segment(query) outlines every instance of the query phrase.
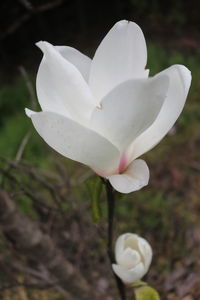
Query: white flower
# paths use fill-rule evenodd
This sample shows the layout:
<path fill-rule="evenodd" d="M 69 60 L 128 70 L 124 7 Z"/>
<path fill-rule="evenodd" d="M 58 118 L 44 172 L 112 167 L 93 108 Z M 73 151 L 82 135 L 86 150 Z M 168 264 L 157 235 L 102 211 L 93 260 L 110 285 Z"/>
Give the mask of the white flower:
<path fill-rule="evenodd" d="M 130 233 L 126 233 L 119 236 L 116 242 L 115 249 L 115 255 L 117 264 L 112 265 L 113 270 L 116 274 L 125 283 L 133 283 L 141 279 L 147 272 L 149 268 L 150 264 L 152 260 L 152 249 L 149 243 L 144 239 L 135 234 Z"/>
<path fill-rule="evenodd" d="M 107 178 L 115 189 L 123 193 L 128 193 L 139 189 L 148 184 L 149 176 L 149 170 L 145 162 L 137 158 L 152 148 L 166 135 L 177 119 L 183 108 L 189 90 L 191 79 L 190 71 L 182 65 L 174 65 L 153 77 L 148 78 L 149 70 L 145 69 L 147 58 L 146 43 L 142 32 L 137 24 L 123 20 L 115 24 L 100 44 L 92 60 L 75 49 L 70 47 L 52 45 L 47 42 L 40 42 L 36 45 L 43 51 L 44 55 L 38 71 L 36 84 L 37 94 L 42 111 L 37 113 L 26 109 L 26 113 L 31 119 L 36 129 L 41 136 L 51 147 L 64 156 L 87 165 L 100 175 Z"/>

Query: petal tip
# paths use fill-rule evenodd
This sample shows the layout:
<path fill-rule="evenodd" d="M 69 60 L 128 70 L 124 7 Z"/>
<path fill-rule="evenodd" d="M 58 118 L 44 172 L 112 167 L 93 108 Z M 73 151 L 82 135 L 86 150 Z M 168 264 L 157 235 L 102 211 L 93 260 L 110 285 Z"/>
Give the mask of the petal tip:
<path fill-rule="evenodd" d="M 48 50 L 50 46 L 52 46 L 49 42 L 45 41 L 40 41 L 34 44 L 45 54 Z"/>
<path fill-rule="evenodd" d="M 119 21 L 114 25 L 118 26 L 122 26 L 127 25 L 130 21 L 123 19 L 125 20 L 121 20 Z"/>
<path fill-rule="evenodd" d="M 32 115 L 36 113 L 31 110 L 27 108 L 25 108 L 25 113 L 30 119 Z"/>
<path fill-rule="evenodd" d="M 133 27 L 131 28 L 135 27 L 135 29 L 137 29 L 141 30 L 140 26 L 136 23 L 132 21 L 124 19 L 125 20 L 121 20 L 117 22 L 114 26 L 117 26 L 118 28 L 122 27 L 120 28 L 127 26 L 127 28 L 129 27 Z"/>
<path fill-rule="evenodd" d="M 41 49 L 42 48 L 44 43 L 46 42 L 44 41 L 39 41 L 35 43 L 36 46 Z"/>

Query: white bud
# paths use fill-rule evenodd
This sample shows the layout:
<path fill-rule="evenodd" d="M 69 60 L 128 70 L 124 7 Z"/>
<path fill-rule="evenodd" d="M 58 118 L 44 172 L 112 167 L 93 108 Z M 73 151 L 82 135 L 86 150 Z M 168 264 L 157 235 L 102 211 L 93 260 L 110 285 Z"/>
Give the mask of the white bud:
<path fill-rule="evenodd" d="M 119 236 L 116 242 L 115 248 L 115 252 L 116 264 L 112 265 L 113 270 L 120 279 L 125 283 L 133 283 L 141 279 L 147 272 L 149 268 L 150 264 L 152 260 L 152 249 L 149 243 L 143 238 L 135 234 L 130 233 L 126 233 Z"/>

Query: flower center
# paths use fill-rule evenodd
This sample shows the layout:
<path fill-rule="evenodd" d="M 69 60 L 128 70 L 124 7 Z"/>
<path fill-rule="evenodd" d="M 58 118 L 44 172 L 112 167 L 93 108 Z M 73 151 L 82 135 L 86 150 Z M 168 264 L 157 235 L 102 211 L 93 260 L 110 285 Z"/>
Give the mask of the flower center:
<path fill-rule="evenodd" d="M 102 104 L 100 104 L 96 106 L 96 108 L 101 110 L 102 108 Z"/>

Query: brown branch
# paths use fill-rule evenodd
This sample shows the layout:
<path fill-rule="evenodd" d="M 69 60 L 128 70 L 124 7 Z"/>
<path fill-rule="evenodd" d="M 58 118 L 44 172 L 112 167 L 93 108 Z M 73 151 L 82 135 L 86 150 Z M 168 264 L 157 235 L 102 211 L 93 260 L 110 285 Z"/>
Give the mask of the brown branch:
<path fill-rule="evenodd" d="M 19 162 L 21 159 L 24 152 L 26 146 L 30 138 L 31 134 L 29 131 L 24 137 L 21 142 L 19 146 L 18 150 L 15 157 L 16 162 Z"/>
<path fill-rule="evenodd" d="M 26 281 L 22 283 L 21 282 L 17 282 L 10 284 L 0 286 L 0 291 L 10 290 L 10 289 L 18 287 L 24 287 L 30 289 L 39 289 L 41 290 L 50 288 L 55 287 L 55 284 L 53 283 L 41 283 L 37 282 L 39 283 L 34 283 L 26 282 Z"/>
<path fill-rule="evenodd" d="M 16 243 L 18 249 L 29 257 L 45 266 L 52 276 L 53 275 L 59 282 L 59 284 L 65 291 L 70 292 L 69 299 L 74 300 L 80 299 L 80 294 L 82 299 L 92 298 L 89 285 L 79 272 L 75 269 L 71 263 L 67 261 L 61 251 L 57 247 L 49 235 L 42 232 L 39 228 L 37 224 L 32 221 L 17 208 L 15 204 L 4 190 L 0 190 L 0 225 L 5 233 Z"/>
<path fill-rule="evenodd" d="M 2 175 L 3 173 L 4 178 L 6 178 L 15 185 L 21 189 L 21 192 L 33 200 L 33 203 L 39 204 L 40 206 L 45 208 L 46 209 L 50 209 L 51 211 L 52 207 L 45 203 L 44 198 L 44 197 L 40 195 L 35 193 L 35 191 L 32 191 L 30 187 L 30 189 L 28 188 L 19 181 L 16 177 L 11 174 L 10 170 L 4 170 L 4 169 L 0 167 L 0 171 Z M 55 207 L 53 207 L 54 210 L 57 210 L 57 208 Z M 2 182 L 1 185 L 3 186 Z"/>
<path fill-rule="evenodd" d="M 35 11 L 38 12 L 42 12 L 50 10 L 56 7 L 58 7 L 65 1 L 63 0 L 55 0 L 55 1 L 44 4 L 39 6 L 40 7 L 35 8 Z"/>
<path fill-rule="evenodd" d="M 7 261 L 5 263 L 6 258 L 4 257 L 0 257 L 0 266 L 1 272 L 5 273 L 12 273 L 8 275 L 11 282 L 6 284 L 0 283 L 0 291 L 8 290 L 14 288 L 18 286 L 21 286 L 30 289 L 38 289 L 42 290 L 44 289 L 53 288 L 59 291 L 62 295 L 67 296 L 67 292 L 62 288 L 59 285 L 59 284 L 58 280 L 52 279 L 51 276 L 46 268 L 42 265 L 37 266 L 37 270 L 26 266 L 21 262 L 18 260 L 9 260 L 9 264 Z M 25 280 L 19 282 L 15 277 L 10 275 L 16 273 L 16 271 L 22 273 L 24 277 L 29 277 L 29 281 Z"/>
<path fill-rule="evenodd" d="M 32 3 L 26 0 L 18 0 L 18 1 L 26 10 L 31 11 L 33 8 Z"/>
<path fill-rule="evenodd" d="M 27 13 L 23 15 L 15 21 L 6 29 L 4 31 L 0 36 L 0 40 L 2 40 L 6 38 L 8 36 L 12 34 L 20 27 L 26 22 L 30 19 L 30 15 Z"/>
<path fill-rule="evenodd" d="M 24 80 L 28 91 L 30 96 L 31 103 L 31 107 L 34 111 L 37 107 L 37 99 L 36 95 L 35 90 L 32 83 L 26 70 L 23 66 L 19 66 L 19 69 L 20 73 Z"/>
<path fill-rule="evenodd" d="M 59 7 L 65 1 L 63 0 L 55 0 L 55 1 L 44 4 L 37 7 L 29 6 L 29 10 L 27 5 L 26 4 L 27 13 L 23 14 L 21 17 L 16 20 L 6 29 L 4 31 L 0 36 L 0 40 L 2 40 L 4 39 L 15 32 L 34 15 L 36 15 L 44 12 L 50 10 L 54 9 L 55 7 Z M 21 1 L 21 4 L 25 5 L 24 1 Z"/>
<path fill-rule="evenodd" d="M 64 203 L 66 200 L 57 192 L 56 187 L 49 182 L 41 176 L 37 174 L 36 169 L 31 171 L 31 168 L 25 167 L 22 166 L 15 161 L 10 161 L 6 159 L 4 159 L 0 157 L 0 161 L 1 160 L 7 163 L 9 167 L 8 169 L 4 169 L 0 167 L 0 171 L 4 178 L 4 182 L 6 178 L 17 186 L 20 187 L 21 191 L 22 192 L 31 199 L 33 200 L 33 204 L 36 209 L 36 210 L 40 215 L 41 209 L 42 208 L 46 209 L 49 211 L 56 211 L 60 214 L 61 218 L 65 221 L 65 214 L 62 209 L 62 202 Z M 24 185 L 18 180 L 17 176 L 13 176 L 13 172 L 10 172 L 12 168 L 21 170 L 22 172 L 28 174 L 26 175 L 30 175 L 31 179 L 35 179 L 33 180 L 39 182 L 49 191 L 52 201 L 53 199 L 54 206 L 49 206 L 46 202 L 46 198 L 40 194 L 39 194 L 34 191 L 33 193 L 33 189 L 32 186 Z"/>
<path fill-rule="evenodd" d="M 33 86 L 27 73 L 25 68 L 23 66 L 19 66 L 19 70 L 22 76 L 23 77 L 26 84 L 27 89 L 29 93 L 31 102 L 31 107 L 34 111 L 36 109 L 37 105 L 37 100 L 35 92 Z M 31 136 L 31 132 L 29 130 L 24 137 L 21 142 L 15 158 L 16 162 L 19 162 L 21 159 L 24 152 L 26 146 Z M 21 0 L 28 5 L 29 2 L 25 1 L 27 0 Z"/>

